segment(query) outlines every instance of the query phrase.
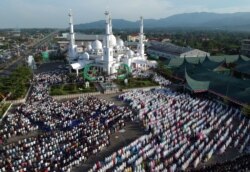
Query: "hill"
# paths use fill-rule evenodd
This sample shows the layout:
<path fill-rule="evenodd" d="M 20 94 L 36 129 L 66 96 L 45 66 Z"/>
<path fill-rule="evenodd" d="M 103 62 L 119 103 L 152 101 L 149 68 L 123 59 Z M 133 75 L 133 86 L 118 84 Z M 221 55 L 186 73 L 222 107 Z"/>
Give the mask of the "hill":
<path fill-rule="evenodd" d="M 198 28 L 210 29 L 233 30 L 239 30 L 250 31 L 250 12 L 232 13 L 226 13 L 222 14 L 214 13 L 200 12 L 202 13 L 189 13 L 179 14 L 164 18 L 160 19 L 144 19 L 144 24 L 145 28 Z M 139 28 L 139 21 L 130 21 L 122 19 L 112 19 L 113 28 L 118 29 L 135 29 Z M 90 22 L 92 23 L 78 24 L 74 27 L 81 30 L 88 29 L 104 29 L 105 21 L 101 19 L 100 21 Z"/>

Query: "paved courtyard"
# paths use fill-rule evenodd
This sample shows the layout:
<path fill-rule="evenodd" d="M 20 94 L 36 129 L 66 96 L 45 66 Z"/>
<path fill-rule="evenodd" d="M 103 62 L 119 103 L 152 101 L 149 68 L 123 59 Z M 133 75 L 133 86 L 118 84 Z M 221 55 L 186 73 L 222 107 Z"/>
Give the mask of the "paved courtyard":
<path fill-rule="evenodd" d="M 105 157 L 110 155 L 114 152 L 118 150 L 122 147 L 129 144 L 131 142 L 137 138 L 144 134 L 143 129 L 139 123 L 135 122 L 129 122 L 131 123 L 127 123 L 125 127 L 121 130 L 117 132 L 112 134 L 110 138 L 110 146 L 105 148 L 100 152 L 95 155 L 91 155 L 87 161 L 83 163 L 79 166 L 73 169 L 73 172 L 85 172 L 93 166 L 95 162 L 104 160 Z"/>

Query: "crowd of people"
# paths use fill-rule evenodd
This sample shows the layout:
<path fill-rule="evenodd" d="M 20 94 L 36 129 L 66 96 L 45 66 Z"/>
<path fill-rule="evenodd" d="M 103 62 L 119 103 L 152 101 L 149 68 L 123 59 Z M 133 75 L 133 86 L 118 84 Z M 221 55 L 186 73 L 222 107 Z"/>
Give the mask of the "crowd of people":
<path fill-rule="evenodd" d="M 135 78 L 148 78 L 152 76 L 153 74 L 154 76 L 154 72 L 150 70 L 145 71 L 140 69 L 134 69 L 132 72 L 132 76 Z"/>
<path fill-rule="evenodd" d="M 137 69 L 138 70 L 133 70 L 132 75 L 135 78 L 145 78 L 143 79 L 147 78 L 150 79 L 150 78 L 155 82 L 159 84 L 161 86 L 166 87 L 171 84 L 171 81 L 170 81 L 166 79 L 162 76 L 158 74 L 153 71 L 149 70 L 148 71 L 144 71 Z"/>
<path fill-rule="evenodd" d="M 250 144 L 250 120 L 242 115 L 238 109 L 219 103 L 211 99 L 193 97 L 188 94 L 174 91 L 166 87 L 172 83 L 159 75 L 151 72 L 134 71 L 136 76 L 142 78 L 151 77 L 154 81 L 167 88 L 155 89 L 149 91 L 137 90 L 124 93 L 119 95 L 119 99 L 128 103 L 131 108 L 117 106 L 111 102 L 91 96 L 74 99 L 61 102 L 55 101 L 49 94 L 50 85 L 66 83 L 73 80 L 65 73 L 57 71 L 41 73 L 34 76 L 33 83 L 33 88 L 26 103 L 18 106 L 3 120 L 0 130 L 0 172 L 6 172 L 10 171 L 25 172 L 69 171 L 75 166 L 86 160 L 91 155 L 96 154 L 110 144 L 110 134 L 124 127 L 126 120 L 132 120 L 137 119 L 141 121 L 147 133 L 108 156 L 102 161 L 97 162 L 88 172 L 120 171 L 131 172 L 164 171 L 162 170 L 174 171 L 189 170 L 198 167 L 202 162 L 206 162 L 216 154 L 222 154 L 230 147 L 236 149 L 242 154 Z M 220 168 L 220 163 L 199 168 L 198 170 L 205 171 L 216 169 L 225 169 L 225 171 L 239 171 L 243 169 L 247 169 L 249 165 L 248 156 L 244 156 L 223 164 L 224 168 Z M 81 78 L 75 77 L 73 82 L 84 82 Z M 7 141 L 18 136 L 24 137 L 13 141 Z M 134 114 L 131 109 L 139 113 Z M 242 161 L 234 166 L 238 161 Z M 36 132 L 36 134 L 28 135 Z"/>
<path fill-rule="evenodd" d="M 198 167 L 201 162 L 206 162 L 215 154 L 222 154 L 230 147 L 237 149 L 241 154 L 250 144 L 250 120 L 241 114 L 239 110 L 229 106 L 223 105 L 213 100 L 209 100 L 204 98 L 192 98 L 189 94 L 179 93 L 166 88 L 164 89 L 156 89 L 148 91 L 141 91 L 139 90 L 127 92 L 119 96 L 120 99 L 129 103 L 133 109 L 138 111 L 138 118 L 142 121 L 144 126 L 148 133 L 142 136 L 131 143 L 121 148 L 103 160 L 97 162 L 88 172 L 119 171 L 131 172 L 134 171 L 142 172 L 153 171 L 180 171 Z M 233 168 L 237 171 L 249 168 L 246 162 Z"/>
<path fill-rule="evenodd" d="M 0 146 L 0 172 L 10 171 L 17 172 L 25 171 L 29 172 L 44 171 L 68 171 L 74 166 L 87 159 L 90 155 L 95 154 L 110 144 L 109 138 L 111 133 L 116 131 L 124 126 L 126 121 L 133 117 L 132 111 L 127 107 L 119 107 L 106 100 L 90 96 L 88 97 L 79 97 L 79 98 L 62 102 L 55 101 L 49 94 L 49 87 L 53 84 L 60 84 L 66 81 L 65 75 L 54 72 L 38 74 L 34 76 L 32 91 L 26 103 L 18 106 L 3 121 L 0 133 L 0 138 L 3 142 Z M 21 135 L 25 138 L 15 140 L 17 141 L 8 142 L 9 139 Z M 29 136 L 30 133 L 34 133 L 35 130 L 37 134 Z"/>

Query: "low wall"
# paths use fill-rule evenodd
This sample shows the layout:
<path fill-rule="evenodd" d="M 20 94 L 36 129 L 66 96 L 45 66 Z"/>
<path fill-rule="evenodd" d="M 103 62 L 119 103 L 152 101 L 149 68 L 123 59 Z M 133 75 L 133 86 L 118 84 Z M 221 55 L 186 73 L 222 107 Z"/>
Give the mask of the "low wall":
<path fill-rule="evenodd" d="M 70 99 L 79 97 L 84 96 L 91 96 L 103 94 L 100 92 L 90 92 L 92 93 L 88 93 L 72 94 L 64 95 L 52 96 L 54 99 L 59 100 L 66 99 Z M 111 90 L 107 90 L 103 93 L 106 94 L 110 94 L 126 92 L 136 90 L 142 90 L 147 91 L 151 89 L 157 89 L 162 87 L 160 86 L 154 86 L 150 87 L 143 87 L 127 89 L 122 89 L 122 91 L 117 90 L 119 89 Z M 29 89 L 26 94 L 25 98 L 16 100 L 11 100 L 5 102 L 10 103 L 14 105 L 18 104 L 25 103 L 29 95 L 32 88 L 32 84 L 29 88 Z"/>
<path fill-rule="evenodd" d="M 150 87 L 142 87 L 136 88 L 126 89 L 122 89 L 122 92 L 126 92 L 136 90 L 141 90 L 148 91 L 152 89 L 158 89 L 162 87 L 160 86 L 154 86 Z"/>
<path fill-rule="evenodd" d="M 5 117 L 12 106 L 14 104 L 10 104 L 10 105 L 3 115 L 0 119 L 0 123 L 3 121 L 1 120 L 5 118 L 3 117 Z"/>
<path fill-rule="evenodd" d="M 90 93 L 73 94 L 63 95 L 56 96 L 52 96 L 53 98 L 57 100 L 68 99 L 75 98 L 83 96 L 92 96 L 102 94 L 99 92 L 92 92 Z"/>
<path fill-rule="evenodd" d="M 24 98 L 22 99 L 12 100 L 8 100 L 4 102 L 10 103 L 15 105 L 18 104 L 25 103 L 28 97 L 33 86 L 34 85 L 30 85 L 30 86 Z"/>
<path fill-rule="evenodd" d="M 104 94 L 112 94 L 121 92 L 117 89 L 113 90 L 108 90 L 104 91 Z"/>
<path fill-rule="evenodd" d="M 14 105 L 18 104 L 25 103 L 25 99 L 19 99 L 17 100 L 12 100 L 6 101 L 7 103 L 16 104 Z"/>

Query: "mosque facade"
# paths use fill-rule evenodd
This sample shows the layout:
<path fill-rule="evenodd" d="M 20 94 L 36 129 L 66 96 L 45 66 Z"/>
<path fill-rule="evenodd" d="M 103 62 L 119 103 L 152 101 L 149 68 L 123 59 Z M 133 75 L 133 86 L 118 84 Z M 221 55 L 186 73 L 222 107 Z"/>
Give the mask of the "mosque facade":
<path fill-rule="evenodd" d="M 145 55 L 143 25 L 143 17 L 140 18 L 140 32 L 139 34 L 140 38 L 137 47 L 136 51 L 131 50 L 130 48 L 125 46 L 123 40 L 117 37 L 117 38 L 113 35 L 112 26 L 112 20 L 109 12 L 107 11 L 105 12 L 106 20 L 105 24 L 106 26 L 106 32 L 102 42 L 98 40 L 97 36 L 96 40 L 90 43 L 83 52 L 77 52 L 77 46 L 75 43 L 75 37 L 72 12 L 70 11 L 69 16 L 70 20 L 69 24 L 70 26 L 70 41 L 68 47 L 68 52 L 67 59 L 71 66 L 74 71 L 75 69 L 78 76 L 80 70 L 83 70 L 86 65 L 92 65 L 96 67 L 101 71 L 108 75 L 115 75 L 118 71 L 119 67 L 124 64 L 130 67 L 131 70 L 138 69 L 145 70 L 156 67 L 156 61 L 151 61 L 147 60 L 147 56 Z"/>

